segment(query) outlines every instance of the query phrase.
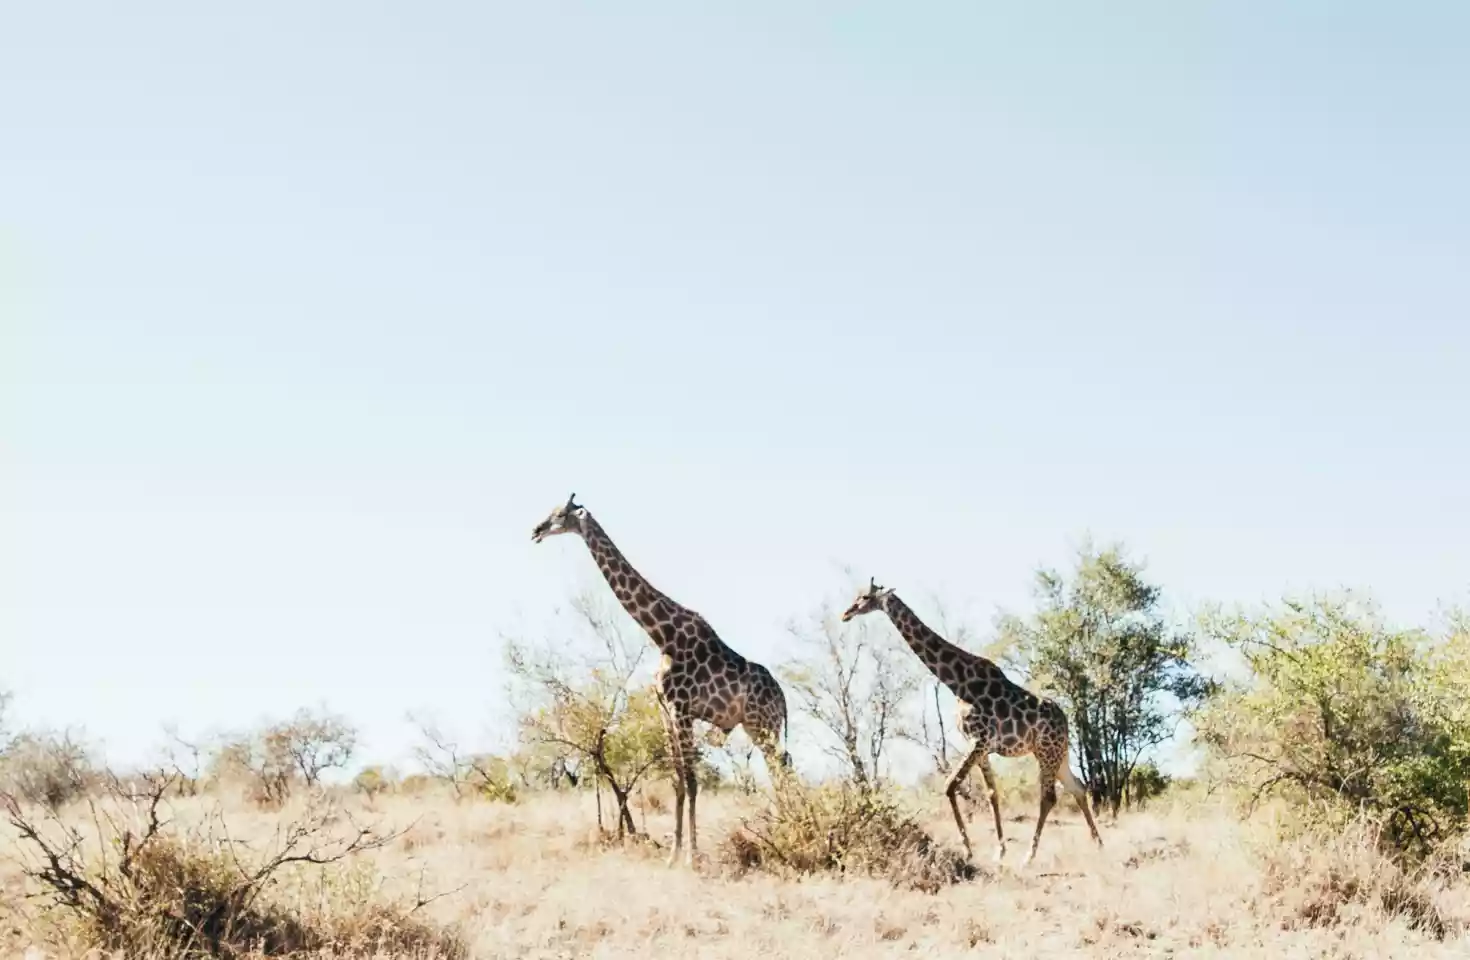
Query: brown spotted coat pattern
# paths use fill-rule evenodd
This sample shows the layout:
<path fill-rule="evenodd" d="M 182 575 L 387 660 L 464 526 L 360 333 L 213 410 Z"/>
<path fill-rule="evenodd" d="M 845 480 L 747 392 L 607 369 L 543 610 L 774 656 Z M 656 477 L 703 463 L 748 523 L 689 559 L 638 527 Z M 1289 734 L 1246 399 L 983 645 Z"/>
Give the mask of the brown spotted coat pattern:
<path fill-rule="evenodd" d="M 894 592 L 871 583 L 842 616 L 843 620 L 882 609 L 927 669 L 958 698 L 958 726 L 972 742 L 972 749 L 950 777 L 946 792 L 967 853 L 972 849 L 957 799 L 958 790 L 974 765 L 979 765 L 989 796 L 998 843 L 996 859 L 1002 859 L 1006 846 L 994 776 L 988 757 L 991 753 L 1007 757 L 1036 756 L 1040 786 L 1040 811 L 1026 863 L 1034 859 L 1044 824 L 1057 799 L 1055 786 L 1059 780 L 1080 806 L 1094 841 L 1102 845 L 1084 789 L 1068 766 L 1068 721 L 1056 702 L 1036 695 L 1008 679 L 998 665 L 944 640 L 924 623 Z"/>
<path fill-rule="evenodd" d="M 675 840 L 669 863 L 676 861 L 683 846 L 683 812 L 687 796 L 689 833 L 688 857 L 691 864 L 697 854 L 696 799 L 697 750 L 693 735 L 693 721 L 702 719 L 726 733 L 741 725 L 775 772 L 773 758 L 784 768 L 790 765 L 789 755 L 777 748 L 787 721 L 787 706 L 783 691 L 768 668 L 741 655 L 722 640 L 702 615 L 668 598 L 635 569 L 599 523 L 572 498 L 535 529 L 533 540 L 566 532 L 580 535 L 620 604 L 640 624 L 662 655 L 656 679 L 662 702 L 675 771 Z"/>

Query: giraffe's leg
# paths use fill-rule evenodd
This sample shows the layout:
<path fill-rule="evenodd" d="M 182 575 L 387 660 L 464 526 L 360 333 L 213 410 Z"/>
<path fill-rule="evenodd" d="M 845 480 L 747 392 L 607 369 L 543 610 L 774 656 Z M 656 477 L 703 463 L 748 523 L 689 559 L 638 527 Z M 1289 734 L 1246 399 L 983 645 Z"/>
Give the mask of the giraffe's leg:
<path fill-rule="evenodd" d="M 675 715 L 675 732 L 678 743 L 679 763 L 680 769 L 676 769 L 676 778 L 682 778 L 687 795 L 688 807 L 689 844 L 687 854 L 688 865 L 694 865 L 697 855 L 696 799 L 698 790 L 697 771 L 698 753 L 693 734 L 693 722 L 691 717 Z"/>
<path fill-rule="evenodd" d="M 789 758 L 784 755 L 780 748 L 779 738 L 776 731 L 766 726 L 748 722 L 744 724 L 747 734 L 761 753 L 774 786 L 778 785 L 780 778 L 786 776 L 790 768 Z"/>
<path fill-rule="evenodd" d="M 1029 865 L 1034 859 L 1045 822 L 1049 814 L 1054 807 L 1057 799 L 1056 790 L 1059 763 L 1057 758 L 1048 754 L 1044 756 L 1037 754 L 1040 795 L 1039 812 L 1035 832 L 1024 865 Z M 1060 758 L 1060 765 L 1065 766 L 1065 752 Z"/>
<path fill-rule="evenodd" d="M 957 796 L 965 778 L 974 764 L 988 752 L 988 744 L 976 744 L 968 755 L 959 765 L 949 779 L 945 791 L 949 801 L 957 827 L 960 833 L 967 857 L 973 857 L 973 852 L 965 823 L 960 810 Z"/>
<path fill-rule="evenodd" d="M 1092 838 L 1100 848 L 1103 845 L 1090 808 L 1087 791 L 1064 760 L 1060 768 L 1059 776 L 1064 788 L 1074 799 L 1081 810 L 1089 828 Z"/>
<path fill-rule="evenodd" d="M 666 864 L 671 867 L 678 861 L 683 845 L 683 821 L 685 798 L 685 786 L 678 718 L 671 707 L 660 697 L 661 713 L 663 718 L 672 769 L 672 778 L 675 797 L 674 811 L 675 815 L 674 844 Z"/>
<path fill-rule="evenodd" d="M 1003 831 L 1002 820 L 998 796 L 998 789 L 996 785 L 993 772 L 988 757 L 981 757 L 979 761 L 980 768 L 988 794 L 994 821 L 997 839 L 997 848 L 994 860 L 998 863 L 1003 860 L 1006 850 L 1006 843 Z"/>

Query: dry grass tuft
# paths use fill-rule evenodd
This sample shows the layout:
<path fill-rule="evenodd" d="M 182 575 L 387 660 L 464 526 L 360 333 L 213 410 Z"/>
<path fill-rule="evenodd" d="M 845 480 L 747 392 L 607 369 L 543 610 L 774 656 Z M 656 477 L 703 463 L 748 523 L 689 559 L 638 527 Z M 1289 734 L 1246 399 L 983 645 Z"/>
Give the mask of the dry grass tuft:
<path fill-rule="evenodd" d="M 961 856 L 938 845 L 891 793 L 856 789 L 846 784 L 806 787 L 792 783 L 776 791 L 772 805 L 754 816 L 743 820 L 721 843 L 719 859 L 739 875 L 758 868 L 793 875 L 828 872 L 883 877 L 896 886 L 933 893 L 948 885 L 976 878 L 977 870 Z"/>
<path fill-rule="evenodd" d="M 142 849 L 128 886 L 119 889 L 114 910 L 70 910 L 56 920 L 69 941 L 91 943 L 129 956 L 166 957 L 232 957 L 246 955 L 273 957 L 313 952 L 352 956 L 382 953 L 398 956 L 434 956 L 452 960 L 466 955 L 465 945 L 451 933 L 412 917 L 410 906 L 375 901 L 369 896 L 349 897 L 323 886 L 311 905 L 292 904 L 289 894 L 240 896 L 240 876 L 232 857 L 168 837 Z"/>
<path fill-rule="evenodd" d="M 379 896 L 371 877 L 349 870 L 351 858 L 388 845 L 394 839 L 354 825 L 342 832 L 340 812 L 321 796 L 279 826 L 275 844 L 263 852 L 231 837 L 227 827 L 213 815 L 182 829 L 172 825 L 169 780 L 150 780 L 144 794 L 134 794 L 115 781 L 108 796 L 88 803 L 86 823 L 78 825 L 7 796 L 0 799 L 6 820 L 16 833 L 20 875 L 42 905 L 43 937 L 54 943 L 83 944 L 129 956 L 164 958 L 290 956 L 309 952 L 360 955 L 385 951 L 398 955 L 462 958 L 468 951 L 456 934 L 413 915 L 427 900 L 399 904 Z M 325 867 L 341 867 L 328 877 L 316 872 Z"/>
<path fill-rule="evenodd" d="M 1263 853 L 1265 890 L 1284 909 L 1286 925 L 1325 928 L 1351 927 L 1397 920 L 1409 928 L 1443 941 L 1460 926 L 1439 902 L 1443 885 L 1435 883 L 1431 870 L 1414 876 L 1382 854 L 1374 831 L 1364 824 L 1336 834 L 1308 834 L 1278 841 Z"/>

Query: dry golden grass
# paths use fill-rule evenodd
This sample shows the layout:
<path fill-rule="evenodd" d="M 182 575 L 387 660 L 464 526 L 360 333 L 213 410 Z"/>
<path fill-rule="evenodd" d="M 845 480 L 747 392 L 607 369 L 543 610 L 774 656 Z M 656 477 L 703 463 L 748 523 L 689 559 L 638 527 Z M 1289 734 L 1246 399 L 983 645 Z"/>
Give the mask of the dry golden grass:
<path fill-rule="evenodd" d="M 1331 844 L 1275 843 L 1269 822 L 1240 823 L 1212 807 L 1176 801 L 1102 825 L 1106 847 L 1098 852 L 1069 800 L 1049 824 L 1036 862 L 1028 872 L 1018 870 L 1033 824 L 1019 797 L 1006 796 L 1009 866 L 990 870 L 986 809 L 977 810 L 972 824 L 982 876 L 931 895 L 873 880 L 818 876 L 789 880 L 757 872 L 737 877 L 711 860 L 695 871 L 664 867 L 663 852 L 645 844 L 619 848 L 598 842 L 592 796 L 540 796 L 509 806 L 422 795 L 347 800 L 357 813 L 409 831 L 351 867 L 327 868 L 361 889 L 367 876 L 376 896 L 456 890 L 419 912 L 438 925 L 457 926 L 476 957 L 875 957 L 918 953 L 944 957 L 974 951 L 993 957 L 1075 956 L 1382 957 L 1449 958 L 1470 956 L 1470 940 L 1458 938 L 1457 925 L 1470 917 L 1467 886 L 1433 887 L 1405 883 L 1372 854 L 1362 837 L 1348 835 Z M 0 836 L 0 953 L 20 957 L 35 943 L 43 956 L 84 955 L 86 944 L 58 944 L 56 928 L 19 899 L 26 885 L 15 862 L 17 838 L 7 828 Z M 177 801 L 176 818 L 204 818 L 210 805 L 223 802 L 232 835 L 265 843 L 292 810 L 262 813 L 236 801 L 203 798 Z M 700 798 L 702 850 L 710 853 L 757 801 L 718 794 Z M 947 846 L 958 842 L 941 795 L 916 795 L 926 828 Z M 671 813 L 648 811 L 647 826 L 656 838 L 672 828 Z M 1450 925 L 1447 932 L 1422 921 L 1433 913 Z M 293 896 L 309 900 L 313 887 L 305 884 Z"/>

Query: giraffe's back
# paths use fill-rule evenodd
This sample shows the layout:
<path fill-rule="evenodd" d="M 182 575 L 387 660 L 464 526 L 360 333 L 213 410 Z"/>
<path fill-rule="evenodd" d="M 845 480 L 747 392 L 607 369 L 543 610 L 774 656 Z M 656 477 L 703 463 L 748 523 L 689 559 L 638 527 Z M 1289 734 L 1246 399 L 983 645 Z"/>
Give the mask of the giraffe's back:
<path fill-rule="evenodd" d="M 746 659 L 724 643 L 706 627 L 707 632 L 684 650 L 666 654 L 661 662 L 658 681 L 666 699 L 688 715 L 710 723 L 727 733 L 742 724 L 753 738 L 760 732 L 778 733 L 786 718 L 785 697 L 771 671 L 759 663 Z"/>
<path fill-rule="evenodd" d="M 993 678 L 972 684 L 957 704 L 958 720 L 961 730 L 977 745 L 986 745 L 988 752 L 1007 757 L 1022 756 L 1042 750 L 1049 753 L 1058 738 L 1065 745 L 1067 734 L 1067 722 L 1064 714 L 1055 702 L 1035 694 L 1004 678 Z"/>

